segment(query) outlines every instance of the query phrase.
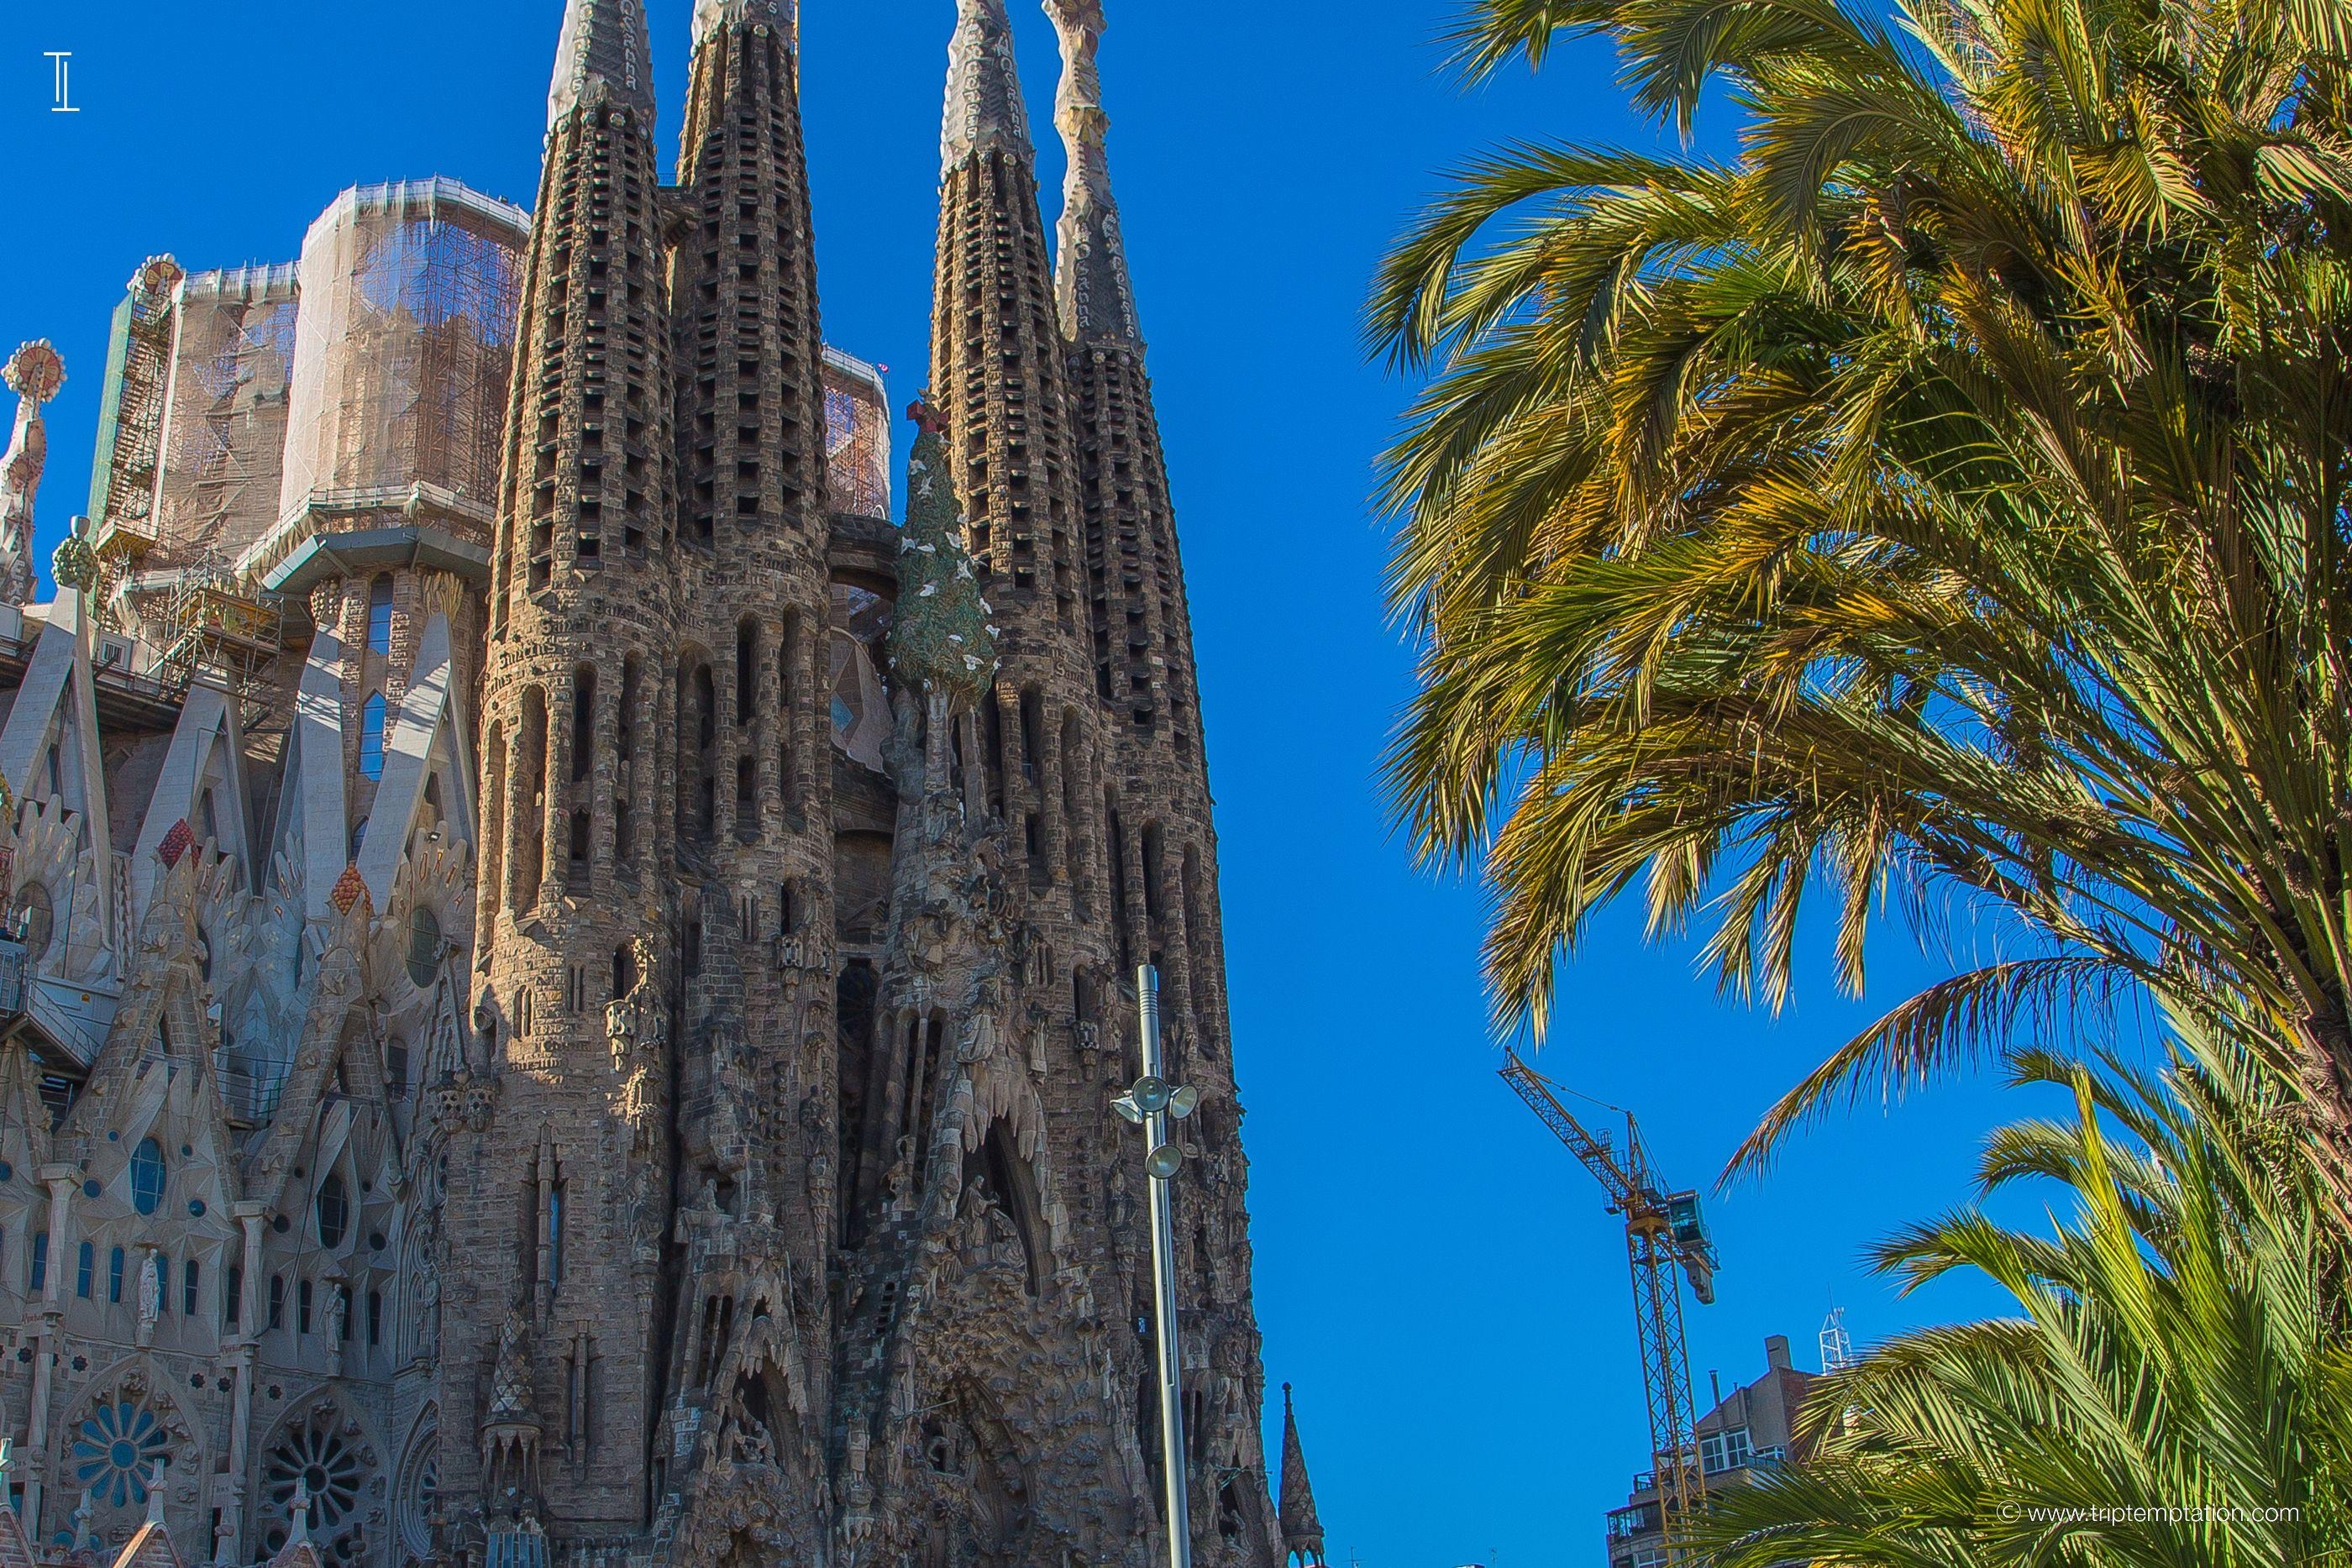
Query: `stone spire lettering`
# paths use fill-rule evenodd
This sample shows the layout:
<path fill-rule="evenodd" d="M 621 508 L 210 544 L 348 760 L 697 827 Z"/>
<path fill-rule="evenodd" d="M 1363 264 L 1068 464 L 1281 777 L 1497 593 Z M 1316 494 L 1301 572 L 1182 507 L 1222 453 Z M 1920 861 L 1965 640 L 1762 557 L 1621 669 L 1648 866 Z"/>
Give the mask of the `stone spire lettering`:
<path fill-rule="evenodd" d="M 1002 0 L 959 0 L 959 22 L 950 44 L 941 152 L 942 172 L 952 171 L 982 149 L 1003 144 L 1025 160 L 1032 151 L 1025 110 L 1019 88 L 1012 28 Z"/>
<path fill-rule="evenodd" d="M 549 122 L 551 129 L 581 104 L 611 101 L 633 110 L 649 120 L 654 111 L 647 27 L 642 0 L 568 0 L 550 96 Z"/>
<path fill-rule="evenodd" d="M 788 38 L 796 38 L 798 0 L 697 0 L 694 16 L 694 37 L 700 41 L 719 29 L 744 23 L 767 23 L 782 29 Z"/>
<path fill-rule="evenodd" d="M 45 462 L 47 440 L 40 408 L 60 390 L 65 379 L 62 359 L 47 340 L 24 343 L 8 361 L 0 376 L 19 398 L 12 440 L 0 464 L 0 601 L 20 605 L 31 599 L 34 584 L 33 546 L 35 501 Z"/>

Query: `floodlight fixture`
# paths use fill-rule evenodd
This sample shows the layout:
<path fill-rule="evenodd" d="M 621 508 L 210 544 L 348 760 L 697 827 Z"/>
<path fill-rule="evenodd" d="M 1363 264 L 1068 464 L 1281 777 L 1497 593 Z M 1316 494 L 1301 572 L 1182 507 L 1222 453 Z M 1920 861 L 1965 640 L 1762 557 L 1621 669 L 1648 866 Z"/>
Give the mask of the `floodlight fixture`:
<path fill-rule="evenodd" d="M 1174 1086 L 1157 1075 L 1148 1073 L 1136 1081 L 1129 1092 L 1136 1103 L 1147 1113 L 1156 1113 L 1167 1108 L 1174 1093 Z"/>
<path fill-rule="evenodd" d="M 1117 1114 L 1128 1123 L 1140 1125 L 1147 1118 L 1147 1114 L 1137 1103 L 1132 1093 L 1123 1093 L 1112 1100 L 1112 1107 Z"/>
<path fill-rule="evenodd" d="M 1172 1178 L 1183 1166 L 1184 1155 L 1180 1146 L 1171 1144 L 1163 1144 L 1151 1151 L 1145 1162 L 1147 1173 L 1153 1177 L 1163 1181 Z"/>
<path fill-rule="evenodd" d="M 1198 1108 L 1202 1095 L 1197 1086 L 1188 1084 L 1176 1088 L 1171 1094 L 1167 1109 L 1170 1115 L 1179 1121 L 1189 1118 Z"/>

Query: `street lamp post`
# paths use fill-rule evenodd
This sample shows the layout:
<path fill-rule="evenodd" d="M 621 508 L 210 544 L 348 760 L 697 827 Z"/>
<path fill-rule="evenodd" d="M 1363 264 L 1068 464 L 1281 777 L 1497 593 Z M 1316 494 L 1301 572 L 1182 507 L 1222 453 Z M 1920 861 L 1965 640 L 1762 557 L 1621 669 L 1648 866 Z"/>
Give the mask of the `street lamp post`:
<path fill-rule="evenodd" d="M 1168 1140 L 1169 1122 L 1189 1117 L 1200 1101 L 1197 1088 L 1171 1084 L 1163 1075 L 1157 973 L 1152 965 L 1139 965 L 1137 978 L 1141 1041 L 1141 1077 L 1112 1103 L 1121 1118 L 1145 1128 L 1148 1150 L 1145 1165 L 1150 1186 L 1150 1236 L 1156 1301 L 1155 1346 L 1170 1568 L 1192 1568 L 1175 1281 L 1172 1179 L 1184 1160 L 1181 1148 Z"/>

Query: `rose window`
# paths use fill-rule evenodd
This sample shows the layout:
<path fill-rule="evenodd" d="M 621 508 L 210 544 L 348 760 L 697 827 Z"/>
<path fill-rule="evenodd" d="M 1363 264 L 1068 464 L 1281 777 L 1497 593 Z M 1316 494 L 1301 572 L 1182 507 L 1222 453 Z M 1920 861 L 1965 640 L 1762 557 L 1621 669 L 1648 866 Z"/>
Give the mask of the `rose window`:
<path fill-rule="evenodd" d="M 437 1434 L 429 1431 L 416 1440 L 403 1469 L 395 1515 L 401 1542 L 410 1557 L 419 1562 L 429 1561 L 431 1550 L 431 1523 L 437 1484 Z"/>
<path fill-rule="evenodd" d="M 69 1459 L 77 1489 L 89 1493 L 94 1503 L 116 1508 L 144 1507 L 158 1462 L 168 1462 L 171 1441 L 156 1416 L 142 1401 L 119 1397 L 98 1405 L 82 1423 L 71 1446 Z"/>
<path fill-rule="evenodd" d="M 326 1544 L 329 1556 L 340 1562 L 354 1559 L 363 1545 L 356 1531 L 350 1530 L 362 1479 L 362 1466 L 358 1453 L 329 1419 L 313 1417 L 284 1432 L 270 1450 L 265 1467 L 263 1494 L 269 1525 L 265 1542 L 272 1554 L 284 1543 L 298 1482 L 308 1494 L 313 1539 Z"/>

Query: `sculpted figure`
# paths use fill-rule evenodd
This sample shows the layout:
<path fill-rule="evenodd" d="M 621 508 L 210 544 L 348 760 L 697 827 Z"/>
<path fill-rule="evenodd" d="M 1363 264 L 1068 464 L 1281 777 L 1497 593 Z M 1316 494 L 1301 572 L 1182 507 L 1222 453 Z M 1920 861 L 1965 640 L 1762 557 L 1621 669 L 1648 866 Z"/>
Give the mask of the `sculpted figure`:
<path fill-rule="evenodd" d="M 163 1286 L 156 1250 L 151 1248 L 143 1250 L 138 1272 L 138 1343 L 142 1346 L 150 1343 L 161 1315 Z"/>
<path fill-rule="evenodd" d="M 899 1137 L 897 1146 L 897 1157 L 886 1176 L 886 1214 L 893 1223 L 902 1222 L 913 1212 L 914 1201 L 912 1196 L 916 1139 L 909 1134 Z"/>

